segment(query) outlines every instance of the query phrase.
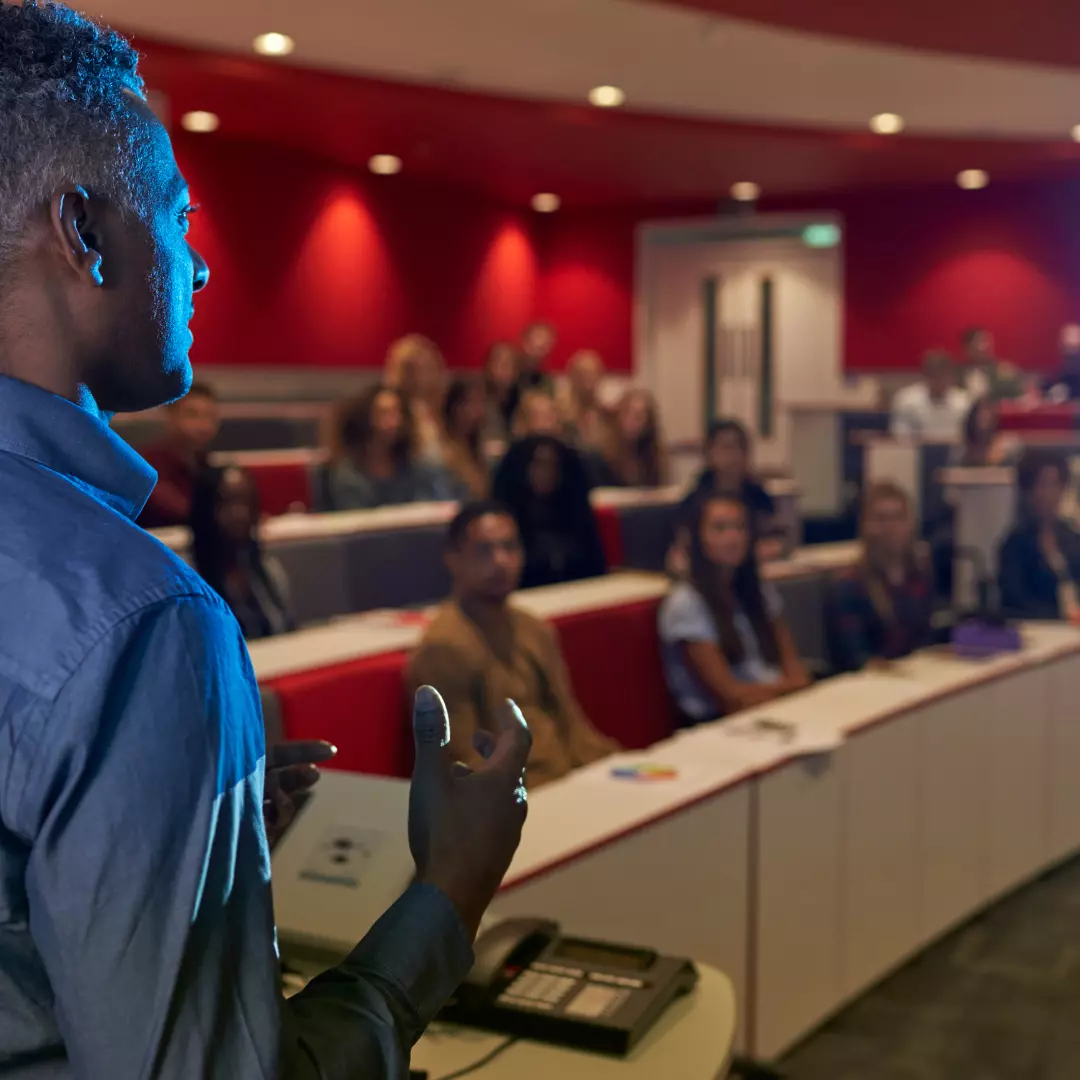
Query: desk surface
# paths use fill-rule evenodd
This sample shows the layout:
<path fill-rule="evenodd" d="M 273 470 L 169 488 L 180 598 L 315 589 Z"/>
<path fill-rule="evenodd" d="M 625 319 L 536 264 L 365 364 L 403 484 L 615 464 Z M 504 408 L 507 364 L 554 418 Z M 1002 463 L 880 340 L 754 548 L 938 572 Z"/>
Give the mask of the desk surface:
<path fill-rule="evenodd" d="M 726 1073 L 735 1036 L 736 1006 L 733 987 L 728 977 L 707 965 L 698 965 L 700 981 L 692 993 L 672 1004 L 640 1044 L 624 1059 L 524 1041 L 513 1044 L 475 1074 L 479 1080 L 650 1080 L 715 1080 Z M 428 1070 L 433 1080 L 467 1067 L 497 1048 L 506 1037 L 454 1026 L 433 1024 L 412 1052 L 412 1068 Z"/>
<path fill-rule="evenodd" d="M 530 822 L 502 886 L 509 890 L 735 785 L 778 768 L 798 757 L 834 748 L 862 730 L 949 695 L 1023 668 L 1037 665 L 1080 650 L 1080 632 L 1064 624 L 1034 623 L 1024 626 L 1024 650 L 976 662 L 933 649 L 896 663 L 889 671 L 867 671 L 826 680 L 800 692 L 718 722 L 686 730 L 641 752 L 626 752 L 578 770 L 530 795 Z M 613 769 L 673 769 L 671 779 L 645 781 L 616 777 Z M 784 729 L 759 727 L 761 721 L 784 725 Z"/>

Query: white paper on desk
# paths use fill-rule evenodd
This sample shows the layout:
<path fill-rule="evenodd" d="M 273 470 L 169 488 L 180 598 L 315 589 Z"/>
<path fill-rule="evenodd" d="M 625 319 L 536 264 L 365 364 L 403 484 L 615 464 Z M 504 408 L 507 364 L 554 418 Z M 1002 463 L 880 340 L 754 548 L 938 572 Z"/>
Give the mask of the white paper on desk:
<path fill-rule="evenodd" d="M 725 722 L 718 733 L 720 738 L 730 741 L 733 746 L 741 746 L 746 749 L 759 748 L 763 755 L 774 757 L 778 754 L 791 757 L 818 755 L 832 752 L 842 746 L 844 741 L 843 733 L 834 725 L 818 725 L 804 724 L 794 721 L 773 719 L 762 715 L 733 718 Z"/>

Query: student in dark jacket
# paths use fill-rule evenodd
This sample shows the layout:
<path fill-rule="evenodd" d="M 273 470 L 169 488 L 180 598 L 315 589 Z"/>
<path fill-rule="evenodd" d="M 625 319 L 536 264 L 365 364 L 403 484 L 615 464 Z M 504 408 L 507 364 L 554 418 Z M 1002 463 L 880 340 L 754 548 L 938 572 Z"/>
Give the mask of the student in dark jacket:
<path fill-rule="evenodd" d="M 895 483 L 885 482 L 871 486 L 864 496 L 860 523 L 861 553 L 856 565 L 833 581 L 826 602 L 826 629 L 831 663 L 838 671 L 856 671 L 875 661 L 888 661 L 901 658 L 932 642 L 931 622 L 934 603 L 933 579 L 928 550 L 916 537 L 916 523 L 909 495 Z"/>
<path fill-rule="evenodd" d="M 752 474 L 750 464 L 750 436 L 744 424 L 732 418 L 716 419 L 710 424 L 706 440 L 705 459 L 706 466 L 699 475 L 682 505 L 682 519 L 688 521 L 694 516 L 693 509 L 701 497 L 714 494 L 732 495 L 738 498 L 747 508 L 752 536 L 756 539 L 768 533 L 775 513 L 775 504 L 763 486 Z"/>
<path fill-rule="evenodd" d="M 246 639 L 255 640 L 287 632 L 296 627 L 292 612 L 289 580 L 280 562 L 272 555 L 264 551 L 258 536 L 260 507 L 257 487 L 250 472 L 237 466 L 206 471 L 198 478 L 193 492 L 190 523 L 193 561 L 198 574 L 226 601 L 240 625 Z"/>
<path fill-rule="evenodd" d="M 1017 467 L 1020 507 L 1018 522 L 1006 538 L 999 551 L 999 583 L 1003 610 L 1011 616 L 1032 619 L 1064 619 L 1080 624 L 1080 600 L 1077 593 L 1080 580 L 1080 535 L 1060 517 L 1060 505 L 1070 478 L 1068 463 L 1062 454 L 1046 449 L 1034 449 L 1026 452 Z"/>
<path fill-rule="evenodd" d="M 705 467 L 698 476 L 679 508 L 675 540 L 667 554 L 666 569 L 675 578 L 686 576 L 689 563 L 690 523 L 695 520 L 700 503 L 712 495 L 722 495 L 735 498 L 746 507 L 751 539 L 759 562 L 766 562 L 779 556 L 783 543 L 774 539 L 776 507 L 773 500 L 764 487 L 752 474 L 750 462 L 750 436 L 744 424 L 732 418 L 721 418 L 711 422 L 707 434 L 705 452 Z"/>
<path fill-rule="evenodd" d="M 522 588 L 572 581 L 604 574 L 607 568 L 599 533 L 589 498 L 589 481 L 581 455 L 554 436 L 537 434 L 512 444 L 494 476 L 493 493 L 496 500 L 509 508 L 517 523 L 525 553 L 525 564 L 521 581 Z"/>

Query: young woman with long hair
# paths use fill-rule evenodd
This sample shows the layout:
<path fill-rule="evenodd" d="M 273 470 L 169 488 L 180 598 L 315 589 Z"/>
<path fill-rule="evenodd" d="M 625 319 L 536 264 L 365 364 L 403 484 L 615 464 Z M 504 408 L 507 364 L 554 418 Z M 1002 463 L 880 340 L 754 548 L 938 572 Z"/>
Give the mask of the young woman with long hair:
<path fill-rule="evenodd" d="M 399 390 L 403 395 L 411 415 L 415 451 L 421 461 L 436 465 L 440 463 L 443 443 L 442 416 L 447 384 L 446 363 L 437 345 L 430 339 L 420 334 L 413 333 L 399 339 L 390 346 L 386 358 L 383 381 L 388 386 Z"/>
<path fill-rule="evenodd" d="M 602 486 L 639 487 L 659 487 L 665 482 L 666 467 L 656 401 L 649 391 L 639 388 L 627 390 L 620 400 L 607 424 L 602 446 L 603 469 Z"/>
<path fill-rule="evenodd" d="M 483 383 L 477 379 L 460 378 L 452 382 L 446 396 L 443 415 L 444 441 L 443 459 L 452 483 L 463 501 L 485 499 L 490 493 L 490 474 L 483 443 L 486 403 Z"/>
<path fill-rule="evenodd" d="M 683 724 L 695 724 L 766 702 L 810 684 L 810 680 L 782 614 L 782 601 L 774 589 L 760 579 L 751 539 L 749 512 L 742 500 L 733 494 L 704 494 L 695 505 L 689 526 L 689 572 L 685 579 L 674 583 L 659 612 L 659 631 L 668 686 Z"/>
<path fill-rule="evenodd" d="M 511 446 L 496 472 L 493 483 L 493 497 L 509 508 L 517 523 L 525 553 L 525 560 L 521 583 L 522 588 L 572 581 L 604 574 L 607 568 L 601 540 L 589 497 L 589 480 L 581 455 L 553 435 L 536 435 L 522 439 Z"/>
<path fill-rule="evenodd" d="M 352 510 L 416 502 L 449 500 L 454 497 L 445 469 L 418 459 L 412 412 L 401 390 L 376 384 L 340 406 L 332 449 L 329 476 L 329 493 L 334 510 Z"/>
<path fill-rule="evenodd" d="M 872 484 L 863 497 L 860 521 L 861 553 L 856 565 L 833 581 L 826 602 L 826 628 L 831 664 L 840 671 L 858 671 L 869 663 L 895 660 L 933 642 L 934 582 L 929 550 L 917 537 L 917 524 L 909 495 L 894 482 Z"/>
<path fill-rule="evenodd" d="M 295 625 L 290 603 L 288 579 L 280 563 L 262 550 L 257 531 L 260 518 L 258 490 L 251 473 L 237 466 L 223 469 L 209 469 L 200 474 L 193 489 L 190 520 L 193 562 L 198 573 L 229 605 L 249 641 L 290 631 Z"/>
<path fill-rule="evenodd" d="M 1071 480 L 1068 461 L 1062 454 L 1048 448 L 1029 449 L 1021 459 L 1016 469 L 1020 503 L 1018 520 L 1002 544 L 999 555 L 999 580 L 1002 608 L 1011 616 L 1031 619 L 1063 619 L 1080 626 L 1080 535 L 1061 515 L 1061 505 Z"/>

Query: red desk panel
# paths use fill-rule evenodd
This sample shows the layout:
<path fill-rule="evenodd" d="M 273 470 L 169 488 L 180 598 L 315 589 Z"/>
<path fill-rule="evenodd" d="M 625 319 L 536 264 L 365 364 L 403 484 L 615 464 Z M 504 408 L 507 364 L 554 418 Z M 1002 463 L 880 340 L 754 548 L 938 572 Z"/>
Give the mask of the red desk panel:
<path fill-rule="evenodd" d="M 1003 402 L 997 410 L 1000 430 L 1023 432 L 1028 431 L 1074 431 L 1077 427 L 1077 407 L 1071 404 L 1049 405 L 1041 405 L 1034 408 L 1023 408 Z"/>
<path fill-rule="evenodd" d="M 245 465 L 253 476 L 259 492 L 262 513 L 268 516 L 277 516 L 285 513 L 299 505 L 306 511 L 312 504 L 308 465 L 301 463 L 256 463 Z"/>
<path fill-rule="evenodd" d="M 338 747 L 335 768 L 384 776 L 409 776 L 412 765 L 412 739 L 404 686 L 405 652 L 393 652 L 273 679 L 265 682 L 280 698 L 284 736 L 289 739 L 326 739 Z M 662 669 L 656 626 L 658 600 L 580 613 L 555 620 L 575 691 L 587 715 L 597 727 L 629 748 L 644 748 L 672 733 L 672 713 Z"/>
<path fill-rule="evenodd" d="M 404 652 L 389 652 L 330 667 L 310 670 L 266 681 L 266 685 L 277 693 L 281 703 L 283 731 L 286 739 L 325 739 L 338 747 L 338 754 L 332 766 L 346 771 L 401 777 L 410 776 L 412 765 L 412 737 L 405 705 L 404 673 L 407 657 Z"/>
<path fill-rule="evenodd" d="M 617 568 L 624 565 L 625 559 L 623 542 L 621 517 L 615 507 L 606 506 L 593 509 L 605 557 L 609 569 Z"/>
<path fill-rule="evenodd" d="M 576 695 L 584 710 L 596 727 L 628 748 L 641 749 L 669 736 L 673 730 L 673 712 L 664 677 L 657 628 L 658 599 L 623 606 L 580 613 L 555 620 Z"/>

